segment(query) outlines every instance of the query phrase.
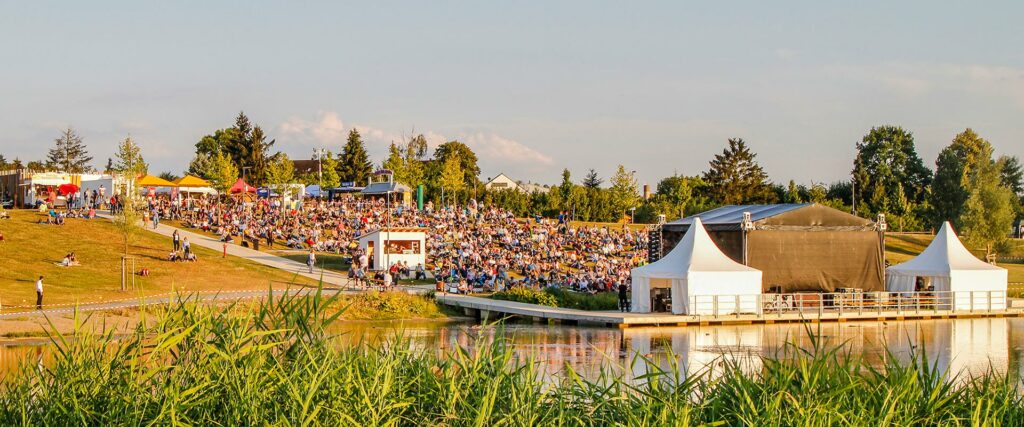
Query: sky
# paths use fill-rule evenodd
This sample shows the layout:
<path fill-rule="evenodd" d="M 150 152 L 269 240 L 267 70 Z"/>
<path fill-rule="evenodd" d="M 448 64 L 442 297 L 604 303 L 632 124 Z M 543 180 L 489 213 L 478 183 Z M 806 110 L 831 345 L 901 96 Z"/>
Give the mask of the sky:
<path fill-rule="evenodd" d="M 339 151 L 350 128 L 360 129 L 374 162 L 383 161 L 389 143 L 422 132 L 433 145 L 457 138 L 479 153 L 482 180 L 503 172 L 517 180 L 556 184 L 564 167 L 580 182 L 591 167 L 606 179 L 620 163 L 652 187 L 663 176 L 701 174 L 732 137 L 745 139 L 773 181 L 809 183 L 848 179 L 857 142 L 873 126 L 894 124 L 913 132 L 921 158 L 932 168 L 937 154 L 959 132 L 970 126 L 994 145 L 997 154 L 1024 156 L 1024 35 L 1020 25 L 1024 2 L 871 1 L 767 2 L 614 2 L 580 1 L 353 2 L 323 1 L 28 2 L 0 0 L 0 155 L 25 160 L 42 159 L 63 127 L 77 129 L 101 168 L 118 142 L 130 135 L 141 147 L 152 172 L 182 173 L 193 155 L 195 141 L 230 125 L 241 110 L 277 141 L 274 147 L 294 159 L 309 158 L 317 146 Z"/>

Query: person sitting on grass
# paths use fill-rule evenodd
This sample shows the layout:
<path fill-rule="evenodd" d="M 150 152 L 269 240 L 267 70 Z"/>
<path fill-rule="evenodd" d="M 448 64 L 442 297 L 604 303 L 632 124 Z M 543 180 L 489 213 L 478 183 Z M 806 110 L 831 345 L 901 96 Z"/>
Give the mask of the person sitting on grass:
<path fill-rule="evenodd" d="M 168 256 L 168 260 L 172 262 L 182 260 L 182 258 L 177 251 L 171 251 Z"/>
<path fill-rule="evenodd" d="M 185 261 L 195 262 L 198 261 L 197 257 L 195 253 L 190 251 L 191 252 L 187 252 L 184 258 L 184 262 Z"/>

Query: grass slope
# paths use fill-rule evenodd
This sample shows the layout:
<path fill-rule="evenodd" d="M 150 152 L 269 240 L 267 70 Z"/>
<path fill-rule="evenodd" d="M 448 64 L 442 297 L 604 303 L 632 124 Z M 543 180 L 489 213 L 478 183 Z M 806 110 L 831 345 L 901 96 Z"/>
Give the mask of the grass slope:
<path fill-rule="evenodd" d="M 45 275 L 45 304 L 100 302 L 168 292 L 173 289 L 186 291 L 266 289 L 270 285 L 283 288 L 291 284 L 314 285 L 312 280 L 235 257 L 222 258 L 220 253 L 193 245 L 200 261 L 195 263 L 168 263 L 166 257 L 172 246 L 169 238 L 145 231 L 136 234 L 129 253 L 137 259 L 137 269 L 149 268 L 152 274 L 147 277 L 135 276 L 136 291 L 120 292 L 121 236 L 111 222 L 101 219 L 68 219 L 63 227 L 36 223 L 41 216 L 33 211 L 11 210 L 11 219 L 0 220 L 0 230 L 7 239 L 0 243 L 0 300 L 6 312 L 9 306 L 29 306 L 35 302 L 34 283 L 39 275 Z M 73 267 L 57 266 L 65 254 L 74 251 L 82 265 Z"/>
<path fill-rule="evenodd" d="M 905 262 L 916 256 L 926 248 L 930 243 L 934 236 L 918 234 L 887 234 L 885 238 L 886 250 L 886 260 L 893 264 Z M 1008 282 L 1024 282 L 1024 265 L 1020 264 L 1002 263 L 998 265 L 1007 269 L 1009 274 Z M 983 251 L 973 250 L 972 252 L 977 256 L 981 255 Z M 1020 252 L 1020 242 L 1014 242 L 1018 244 L 1016 251 Z"/>

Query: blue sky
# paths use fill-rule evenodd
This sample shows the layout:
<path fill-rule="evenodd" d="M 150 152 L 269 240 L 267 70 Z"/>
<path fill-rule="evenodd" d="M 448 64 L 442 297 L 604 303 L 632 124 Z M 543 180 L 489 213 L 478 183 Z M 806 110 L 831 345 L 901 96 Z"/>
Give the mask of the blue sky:
<path fill-rule="evenodd" d="M 565 166 L 580 180 L 590 167 L 607 177 L 620 162 L 649 184 L 670 173 L 699 174 L 731 136 L 746 139 L 774 181 L 828 182 L 849 177 L 856 142 L 873 125 L 898 124 L 914 132 L 920 153 L 928 166 L 956 133 L 970 126 L 992 142 L 998 153 L 1024 156 L 1024 35 L 1018 24 L 1024 8 L 1021 2 L 671 2 L 208 2 L 0 2 L 0 152 L 10 158 L 41 159 L 63 126 L 78 128 L 100 167 L 128 133 L 141 145 L 153 171 L 183 171 L 200 136 L 229 125 L 241 109 L 265 129 L 292 158 L 308 158 L 314 146 L 339 150 L 345 133 L 353 126 L 363 131 L 375 161 L 382 161 L 388 142 L 413 132 L 426 134 L 433 144 L 455 138 L 467 143 L 481 155 L 482 179 L 503 171 L 517 179 L 554 183 Z"/>

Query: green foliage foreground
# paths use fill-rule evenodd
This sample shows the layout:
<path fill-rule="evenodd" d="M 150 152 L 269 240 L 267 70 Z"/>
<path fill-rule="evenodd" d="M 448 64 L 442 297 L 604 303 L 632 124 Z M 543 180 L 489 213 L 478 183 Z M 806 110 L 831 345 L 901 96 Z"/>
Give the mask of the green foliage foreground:
<path fill-rule="evenodd" d="M 161 310 L 149 327 L 123 337 L 79 331 L 72 339 L 54 337 L 53 360 L 38 365 L 32 361 L 6 376 L 0 400 L 0 422 L 4 425 L 359 425 L 633 425 L 1024 425 L 1024 407 L 1015 381 L 995 373 L 972 379 L 949 379 L 924 363 L 890 363 L 877 370 L 836 350 L 794 351 L 781 361 L 767 360 L 753 373 L 725 360 L 716 368 L 714 378 L 706 373 L 680 379 L 678 366 L 662 371 L 642 357 L 634 360 L 648 365 L 649 374 L 629 381 L 610 370 L 599 374 L 596 380 L 585 380 L 568 367 L 556 381 L 545 380 L 538 362 L 517 358 L 502 338 L 469 351 L 456 350 L 445 357 L 415 349 L 400 341 L 378 348 L 337 348 L 324 330 L 337 314 L 327 315 L 331 299 L 314 296 L 274 299 L 253 310 L 214 308 L 190 303 L 176 304 Z"/>

